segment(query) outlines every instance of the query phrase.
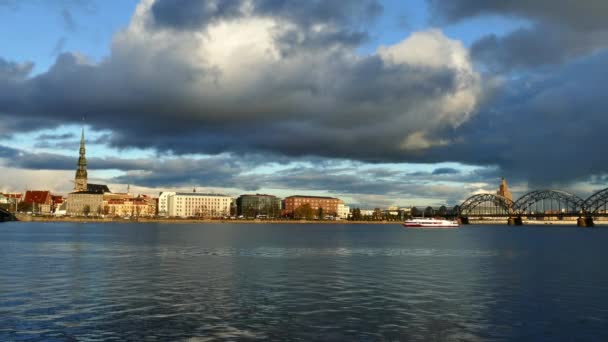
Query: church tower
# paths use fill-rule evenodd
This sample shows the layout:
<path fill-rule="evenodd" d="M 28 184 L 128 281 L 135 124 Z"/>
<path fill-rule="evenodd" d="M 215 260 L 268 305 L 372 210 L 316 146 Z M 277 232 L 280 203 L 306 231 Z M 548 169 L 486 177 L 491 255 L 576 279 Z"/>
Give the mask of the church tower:
<path fill-rule="evenodd" d="M 79 154 L 80 154 L 78 161 L 78 167 L 76 173 L 75 179 L 75 183 L 74 192 L 88 191 L 87 177 L 88 179 L 87 168 L 87 163 L 85 154 L 86 154 L 85 148 L 84 127 L 82 131 Z"/>

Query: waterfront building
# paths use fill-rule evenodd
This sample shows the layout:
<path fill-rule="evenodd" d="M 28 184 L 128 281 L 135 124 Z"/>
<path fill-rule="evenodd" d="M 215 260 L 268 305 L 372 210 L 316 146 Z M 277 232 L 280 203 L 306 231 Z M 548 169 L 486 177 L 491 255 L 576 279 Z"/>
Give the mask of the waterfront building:
<path fill-rule="evenodd" d="M 343 204 L 344 203 L 339 203 L 337 207 L 337 218 L 344 219 L 348 219 L 350 214 L 350 207 Z"/>
<path fill-rule="evenodd" d="M 67 203 L 67 214 L 73 216 L 100 216 L 103 212 L 103 206 L 104 202 L 103 199 L 104 193 L 99 193 L 87 191 L 82 191 L 68 194 Z"/>
<path fill-rule="evenodd" d="M 497 194 L 510 200 L 513 201 L 513 198 L 511 193 L 507 185 L 507 183 L 504 177 L 503 177 L 500 184 L 499 189 L 497 192 Z"/>
<path fill-rule="evenodd" d="M 362 217 L 369 217 L 373 216 L 374 212 L 374 210 L 372 209 L 360 209 L 360 213 Z"/>
<path fill-rule="evenodd" d="M 166 195 L 166 204 L 167 216 L 172 217 L 190 217 L 213 218 L 229 216 L 232 200 L 233 199 L 229 196 L 218 194 L 208 194 L 192 192 L 193 193 L 182 193 L 179 192 Z M 159 207 L 161 202 L 159 198 Z"/>
<path fill-rule="evenodd" d="M 268 217 L 278 217 L 281 213 L 281 200 L 275 196 L 262 194 L 257 194 L 253 195 L 242 195 L 238 197 L 236 201 L 237 215 L 242 215 L 246 217 L 256 217 L 259 215 L 264 215 Z"/>
<path fill-rule="evenodd" d="M 174 192 L 161 192 L 158 198 L 158 202 L 157 213 L 160 216 L 165 217 L 169 216 L 168 201 L 170 196 L 174 196 L 177 194 Z"/>
<path fill-rule="evenodd" d="M 7 198 L 9 202 L 13 204 L 22 202 L 23 200 L 23 194 L 21 193 L 3 193 L 3 196 Z"/>
<path fill-rule="evenodd" d="M 53 202 L 52 197 L 50 191 L 46 191 L 28 190 L 25 195 L 24 202 L 32 207 L 31 211 L 35 213 L 46 214 L 50 214 L 52 211 Z"/>
<path fill-rule="evenodd" d="M 135 197 L 130 196 L 125 198 L 115 197 L 104 200 L 104 215 L 126 217 L 151 217 L 156 215 L 156 200 L 153 198 L 145 195 L 142 195 Z"/>
<path fill-rule="evenodd" d="M 294 211 L 303 205 L 308 204 L 314 211 L 315 216 L 316 215 L 320 207 L 323 211 L 324 215 L 329 215 L 336 216 L 338 212 L 338 205 L 343 203 L 340 199 L 331 197 L 313 196 L 305 196 L 298 195 L 285 198 L 284 203 L 284 213 L 287 215 L 293 215 Z"/>

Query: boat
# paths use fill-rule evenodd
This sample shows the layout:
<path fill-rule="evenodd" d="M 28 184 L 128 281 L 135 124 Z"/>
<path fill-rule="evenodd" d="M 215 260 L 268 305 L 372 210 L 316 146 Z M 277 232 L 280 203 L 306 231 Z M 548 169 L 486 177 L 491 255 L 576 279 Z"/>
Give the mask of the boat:
<path fill-rule="evenodd" d="M 406 220 L 403 224 L 404 227 L 409 228 L 459 228 L 459 222 L 454 220 L 454 221 L 447 220 L 443 219 L 425 218 L 414 218 L 410 220 Z"/>

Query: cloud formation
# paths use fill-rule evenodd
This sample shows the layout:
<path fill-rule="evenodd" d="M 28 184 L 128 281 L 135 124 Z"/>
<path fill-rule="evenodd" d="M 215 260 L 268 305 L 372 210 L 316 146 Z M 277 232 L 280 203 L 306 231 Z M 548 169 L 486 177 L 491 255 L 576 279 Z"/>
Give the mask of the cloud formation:
<path fill-rule="evenodd" d="M 384 45 L 363 55 L 360 46 L 369 39 L 374 20 L 384 12 L 377 0 L 323 1 L 267 0 L 226 0 L 196 1 L 142 0 L 129 25 L 114 36 L 109 57 L 96 63 L 76 53 L 62 53 L 48 71 L 33 76 L 31 62 L 0 60 L 0 135 L 79 122 L 83 114 L 94 129 L 112 131 L 103 141 L 114 148 L 150 148 L 162 155 L 214 154 L 212 166 L 181 159 L 163 163 L 152 161 L 97 160 L 101 169 L 111 165 L 126 172 L 115 181 L 161 186 L 208 180 L 224 185 L 253 188 L 269 185 L 291 184 L 318 190 L 312 179 L 328 189 L 346 189 L 349 182 L 363 185 L 352 192 L 373 196 L 371 189 L 385 189 L 374 182 L 368 184 L 352 174 L 341 181 L 336 169 L 325 175 L 286 171 L 277 175 L 282 181 L 275 183 L 269 178 L 258 184 L 247 184 L 238 177 L 218 177 L 226 170 L 240 175 L 249 165 L 233 161 L 254 156 L 268 161 L 325 158 L 367 163 L 452 161 L 484 166 L 511 179 L 538 184 L 553 184 L 602 177 L 608 169 L 597 146 L 608 122 L 604 115 L 608 105 L 601 91 L 605 86 L 608 37 L 604 1 L 522 1 L 427 0 L 439 23 L 450 24 L 486 14 L 525 18 L 527 25 L 504 35 L 487 34 L 467 49 L 461 42 L 445 35 L 440 27 L 414 32 L 394 44 Z M 439 168 L 423 177 L 465 177 L 457 170 Z M 68 165 L 58 156 L 36 155 L 42 164 Z M 37 167 L 34 161 L 20 160 L 23 167 Z M 190 171 L 204 175 L 193 180 Z M 172 171 L 163 181 L 161 171 Z M 475 66 L 487 73 L 481 76 Z"/>
<path fill-rule="evenodd" d="M 362 56 L 351 46 L 324 39 L 350 30 L 350 21 L 373 10 L 375 1 L 348 1 L 340 5 L 333 2 L 312 2 L 295 15 L 290 9 L 295 5 L 290 1 L 256 1 L 256 8 L 233 19 L 230 2 L 217 2 L 229 7 L 214 9 L 203 31 L 187 25 L 188 30 L 178 30 L 158 24 L 157 6 L 170 5 L 146 0 L 139 5 L 129 27 L 115 36 L 110 57 L 96 65 L 76 54 L 63 53 L 48 72 L 32 77 L 25 73 L 17 80 L 8 77 L 0 80 L 2 114 L 16 130 L 33 129 L 75 121 L 85 114 L 89 123 L 100 129 L 110 129 L 113 133 L 111 144 L 118 147 L 142 147 L 177 153 L 224 153 L 268 152 L 292 156 L 319 156 L 374 161 L 406 161 L 413 152 L 447 142 L 433 140 L 434 132 L 457 127 L 470 118 L 479 97 L 479 78 L 469 61 L 468 52 L 459 42 L 448 38 L 439 30 L 417 32 L 397 44 L 380 47 L 377 52 Z M 322 38 L 311 45 L 309 31 Z M 323 18 L 323 22 L 306 22 L 305 17 Z M 294 29 L 300 34 L 291 38 L 287 49 L 285 43 Z"/>

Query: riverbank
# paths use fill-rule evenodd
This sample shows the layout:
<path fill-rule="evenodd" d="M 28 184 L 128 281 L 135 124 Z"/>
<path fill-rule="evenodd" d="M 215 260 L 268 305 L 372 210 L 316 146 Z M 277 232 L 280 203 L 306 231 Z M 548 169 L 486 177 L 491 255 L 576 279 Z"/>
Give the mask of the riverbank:
<path fill-rule="evenodd" d="M 67 222 L 90 223 L 149 223 L 172 224 L 208 224 L 212 223 L 217 224 L 402 224 L 398 221 L 358 221 L 338 220 L 334 221 L 328 220 L 274 220 L 254 220 L 232 219 L 222 220 L 200 219 L 156 218 L 145 218 L 131 219 L 113 218 L 59 217 L 34 216 L 24 215 L 17 215 L 17 219 L 22 222 Z"/>
<path fill-rule="evenodd" d="M 46 223 L 59 222 L 94 223 L 147 223 L 170 224 L 390 224 L 403 224 L 399 221 L 358 221 L 338 220 L 334 221 L 326 220 L 321 221 L 317 220 L 263 220 L 257 219 L 253 220 L 235 219 L 218 220 L 206 219 L 190 219 L 168 218 L 140 218 L 136 219 L 81 217 L 64 217 L 34 216 L 18 214 L 17 219 L 22 222 L 48 222 Z M 577 226 L 576 220 L 551 221 L 535 220 L 523 221 L 523 226 L 545 226 L 549 225 L 560 226 Z M 506 220 L 472 220 L 469 225 L 507 225 Z M 595 225 L 601 226 L 608 225 L 608 220 L 594 220 Z"/>

